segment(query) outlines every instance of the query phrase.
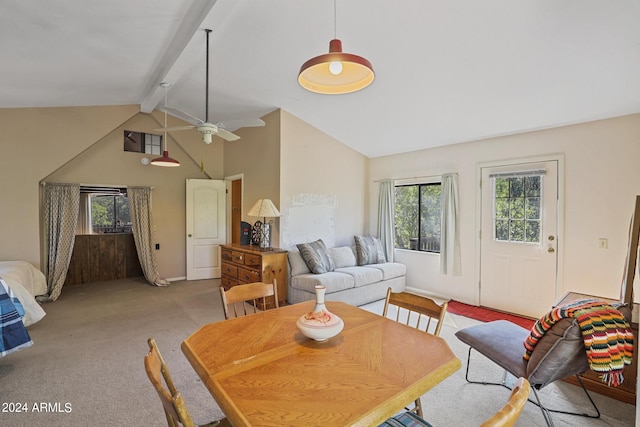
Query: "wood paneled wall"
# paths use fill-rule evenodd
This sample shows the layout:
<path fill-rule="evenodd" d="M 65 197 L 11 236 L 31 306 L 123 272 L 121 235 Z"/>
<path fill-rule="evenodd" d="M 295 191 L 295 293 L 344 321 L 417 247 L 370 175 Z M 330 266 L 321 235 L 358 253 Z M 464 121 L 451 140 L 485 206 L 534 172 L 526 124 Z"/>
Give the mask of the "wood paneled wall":
<path fill-rule="evenodd" d="M 76 235 L 74 248 L 66 278 L 65 285 L 74 285 L 142 276 L 143 274 L 138 258 L 132 234 L 101 234 L 97 235 Z"/>

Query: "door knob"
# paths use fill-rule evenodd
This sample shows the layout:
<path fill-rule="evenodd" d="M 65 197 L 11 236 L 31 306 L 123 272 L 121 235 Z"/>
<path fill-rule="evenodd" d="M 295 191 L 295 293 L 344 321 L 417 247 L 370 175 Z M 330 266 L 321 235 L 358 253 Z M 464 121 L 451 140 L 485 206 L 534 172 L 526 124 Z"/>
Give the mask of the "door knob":
<path fill-rule="evenodd" d="M 547 251 L 550 253 L 554 253 L 555 251 L 556 250 L 552 247 L 549 247 Z"/>
<path fill-rule="evenodd" d="M 188 234 L 188 237 L 191 238 L 192 236 L 192 234 Z"/>

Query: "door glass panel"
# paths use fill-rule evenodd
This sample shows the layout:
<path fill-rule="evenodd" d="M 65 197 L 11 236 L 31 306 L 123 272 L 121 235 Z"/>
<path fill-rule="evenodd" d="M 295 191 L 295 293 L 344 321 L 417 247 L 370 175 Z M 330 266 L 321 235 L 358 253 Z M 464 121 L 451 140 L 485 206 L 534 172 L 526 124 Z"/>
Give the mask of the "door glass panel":
<path fill-rule="evenodd" d="M 515 176 L 513 177 L 498 177 L 494 179 L 494 240 L 499 241 L 518 243 L 540 243 L 541 223 L 541 176 Z"/>

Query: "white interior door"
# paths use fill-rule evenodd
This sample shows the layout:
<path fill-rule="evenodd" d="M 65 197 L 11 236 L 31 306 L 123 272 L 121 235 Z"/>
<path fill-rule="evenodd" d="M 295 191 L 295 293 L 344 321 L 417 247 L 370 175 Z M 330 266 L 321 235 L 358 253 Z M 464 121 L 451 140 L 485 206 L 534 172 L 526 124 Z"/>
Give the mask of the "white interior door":
<path fill-rule="evenodd" d="M 225 181 L 219 180 L 197 179 L 186 179 L 186 205 L 187 261 L 187 280 L 195 280 L 221 277 L 220 245 L 226 241 Z"/>
<path fill-rule="evenodd" d="M 480 305 L 532 317 L 540 317 L 550 310 L 557 297 L 558 244 L 558 160 L 482 168 L 481 210 Z"/>

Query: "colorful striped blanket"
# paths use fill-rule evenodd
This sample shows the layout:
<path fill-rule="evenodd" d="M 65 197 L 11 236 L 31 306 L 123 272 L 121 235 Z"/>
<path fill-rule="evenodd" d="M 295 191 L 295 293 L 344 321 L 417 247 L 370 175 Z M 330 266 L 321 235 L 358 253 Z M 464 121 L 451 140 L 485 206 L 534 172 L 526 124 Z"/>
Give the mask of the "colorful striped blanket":
<path fill-rule="evenodd" d="M 7 286 L 4 280 L 0 279 L 0 358 L 18 350 L 34 345 L 23 323 L 22 318 L 25 313 L 21 303 L 13 294 L 11 288 Z"/>
<path fill-rule="evenodd" d="M 530 334 L 525 340 L 525 361 L 529 359 L 536 345 L 544 335 L 555 323 L 564 318 L 572 318 L 577 319 L 583 336 L 586 353 L 591 369 L 600 374 L 603 382 L 611 386 L 621 385 L 624 379 L 622 373 L 624 366 L 631 364 L 633 353 L 633 333 L 628 322 L 619 311 L 607 303 L 593 299 L 587 299 L 572 302 L 555 308 L 537 321 L 533 327 Z"/>

